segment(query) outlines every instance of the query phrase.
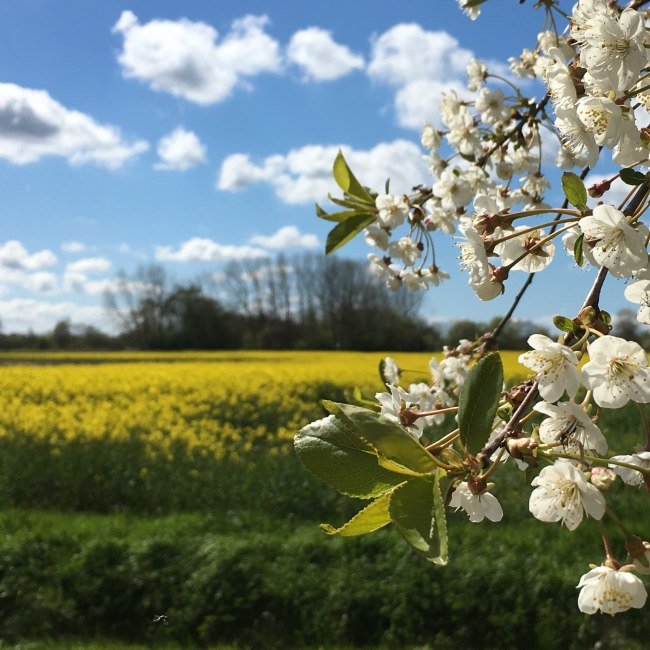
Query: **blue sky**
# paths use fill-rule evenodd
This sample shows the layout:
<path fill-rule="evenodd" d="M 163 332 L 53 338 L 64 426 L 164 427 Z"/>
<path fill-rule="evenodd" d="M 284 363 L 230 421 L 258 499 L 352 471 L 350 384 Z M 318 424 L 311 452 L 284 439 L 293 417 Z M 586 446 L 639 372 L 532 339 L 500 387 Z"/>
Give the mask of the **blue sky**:
<path fill-rule="evenodd" d="M 321 251 L 328 226 L 314 217 L 313 200 L 334 187 L 326 174 L 338 145 L 347 146 L 362 182 L 378 184 L 388 174 L 403 191 L 409 182 L 427 181 L 426 167 L 419 157 L 419 127 L 424 119 L 436 120 L 435 97 L 441 87 L 462 83 L 464 63 L 470 55 L 505 66 L 507 58 L 534 44 L 541 17 L 527 5 L 501 0 L 487 3 L 480 19 L 474 23 L 461 14 L 454 0 L 411 2 L 248 2 L 166 1 L 8 0 L 0 4 L 0 185 L 3 231 L 0 240 L 0 314 L 5 330 L 46 329 L 63 317 L 106 327 L 101 293 L 119 270 L 132 271 L 141 263 L 162 262 L 178 279 L 218 270 L 228 260 L 286 252 Z M 430 292 L 423 312 L 432 319 L 485 318 L 504 312 L 520 280 L 514 277 L 507 296 L 487 304 L 477 302 L 457 267 L 456 253 L 449 238 L 438 238 L 438 264 L 452 274 L 452 280 Z M 568 258 L 560 255 L 522 303 L 521 315 L 542 320 L 557 311 L 573 314 L 591 278 L 584 272 L 571 272 Z M 342 255 L 364 258 L 369 249 L 360 241 L 343 250 Z"/>

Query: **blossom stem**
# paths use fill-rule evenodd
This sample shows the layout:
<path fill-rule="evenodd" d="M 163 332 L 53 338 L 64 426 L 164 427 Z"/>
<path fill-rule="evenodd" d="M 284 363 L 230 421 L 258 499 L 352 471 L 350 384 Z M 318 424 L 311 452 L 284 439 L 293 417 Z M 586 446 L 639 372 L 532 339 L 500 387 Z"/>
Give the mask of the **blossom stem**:
<path fill-rule="evenodd" d="M 616 514 L 606 505 L 605 512 L 610 518 L 621 530 L 627 539 L 635 536 L 627 528 Z"/>
<path fill-rule="evenodd" d="M 503 269 L 510 270 L 517 264 L 538 248 L 539 248 L 549 241 L 550 241 L 573 227 L 573 223 L 577 220 L 572 220 L 571 224 L 541 239 L 529 249 L 510 263 L 504 266 Z M 522 231 L 516 234 L 519 235 L 526 233 Z M 562 220 L 555 223 L 566 222 L 566 220 Z"/>
<path fill-rule="evenodd" d="M 499 450 L 495 459 L 491 466 L 483 473 L 481 475 L 482 478 L 488 478 L 494 471 L 498 465 L 502 457 L 506 450 L 505 447 L 501 447 Z"/>
<path fill-rule="evenodd" d="M 606 555 L 606 559 L 614 564 L 618 567 L 618 564 L 613 554 L 609 540 L 606 531 L 605 527 L 601 519 L 598 523 L 601 532 L 601 536 L 603 543 Z"/>
<path fill-rule="evenodd" d="M 458 411 L 459 406 L 450 407 L 429 411 L 416 413 L 417 417 L 426 417 L 435 415 L 440 414 L 449 413 Z"/>
<path fill-rule="evenodd" d="M 501 243 L 506 241 L 534 231 L 544 227 L 560 224 L 574 223 L 579 220 L 579 216 L 575 218 L 569 219 L 555 220 L 541 224 L 539 224 L 497 239 L 492 241 L 492 243 L 497 244 Z"/>
<path fill-rule="evenodd" d="M 575 210 L 562 207 L 563 208 L 545 209 L 535 209 L 512 213 L 506 213 L 504 216 L 508 217 L 511 221 L 529 216 L 534 216 L 544 214 L 549 214 L 553 213 L 558 214 L 563 214 L 576 217 L 578 219 L 583 216 L 581 212 Z M 557 221 L 556 220 L 536 227 L 542 227 L 551 225 Z"/>
<path fill-rule="evenodd" d="M 562 452 L 542 452 L 551 457 L 567 458 L 571 460 L 575 460 L 580 462 L 587 461 L 591 463 L 605 465 L 614 465 L 637 471 L 646 476 L 650 476 L 650 469 L 646 469 L 630 463 L 611 459 L 607 459 L 586 455 L 579 456 L 574 454 L 570 454 Z"/>
<path fill-rule="evenodd" d="M 432 449 L 443 448 L 454 442 L 460 435 L 459 431 L 460 430 L 456 429 L 433 443 L 424 448 L 431 452 Z"/>

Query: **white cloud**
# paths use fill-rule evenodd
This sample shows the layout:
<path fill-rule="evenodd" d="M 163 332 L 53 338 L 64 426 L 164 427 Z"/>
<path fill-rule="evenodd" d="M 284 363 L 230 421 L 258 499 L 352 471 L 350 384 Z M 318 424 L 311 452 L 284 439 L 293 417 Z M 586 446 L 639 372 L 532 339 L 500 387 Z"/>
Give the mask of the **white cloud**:
<path fill-rule="evenodd" d="M 37 332 L 44 332 L 52 329 L 58 321 L 70 318 L 73 322 L 97 326 L 106 328 L 106 317 L 105 310 L 98 306 L 84 306 L 71 302 L 53 302 L 22 298 L 0 300 L 0 320 L 5 331 L 10 332 L 17 332 L 31 330 Z"/>
<path fill-rule="evenodd" d="M 103 273 L 109 271 L 112 265 L 111 261 L 104 257 L 93 257 L 91 258 L 83 258 L 70 263 L 66 266 L 66 272 L 81 273 Z"/>
<path fill-rule="evenodd" d="M 271 249 L 300 248 L 317 248 L 320 244 L 318 238 L 313 234 L 302 234 L 296 226 L 284 226 L 270 236 L 256 235 L 250 238 L 249 243 L 255 245 Z"/>
<path fill-rule="evenodd" d="M 147 260 L 148 256 L 142 251 L 134 248 L 126 242 L 121 242 L 117 247 L 117 251 L 122 254 L 130 256 L 140 260 Z"/>
<path fill-rule="evenodd" d="M 287 47 L 287 59 L 301 68 L 307 79 L 318 81 L 333 80 L 346 75 L 353 71 L 364 67 L 364 57 L 354 53 L 347 47 L 337 43 L 333 40 L 329 31 L 316 27 L 312 27 L 295 32 Z"/>
<path fill-rule="evenodd" d="M 169 171 L 173 170 L 180 171 L 184 171 L 200 164 L 206 162 L 206 148 L 201 142 L 196 134 L 181 127 L 177 127 L 175 130 L 161 139 L 158 145 L 157 150 L 160 160 L 155 166 L 156 170 Z"/>
<path fill-rule="evenodd" d="M 259 183 L 266 183 L 274 189 L 277 196 L 285 203 L 297 204 L 326 199 L 328 192 L 337 192 L 332 176 L 332 168 L 339 146 L 310 145 L 290 151 L 285 155 L 273 155 L 256 164 L 246 154 L 235 154 L 228 157 L 222 163 L 217 182 L 218 189 L 229 191 L 239 191 Z M 414 184 L 427 182 L 430 177 L 420 149 L 415 143 L 403 140 L 396 140 L 388 143 L 381 143 L 368 150 L 355 150 L 345 145 L 341 148 L 351 168 L 361 183 L 373 187 L 382 188 L 387 178 L 391 178 L 391 192 L 409 192 Z"/>
<path fill-rule="evenodd" d="M 182 19 L 176 21 L 156 19 L 141 25 L 133 12 L 125 10 L 112 30 L 123 35 L 123 48 L 118 57 L 124 76 L 148 83 L 152 89 L 167 92 L 199 104 L 208 105 L 223 101 L 238 87 L 246 86 L 246 79 L 264 72 L 278 72 L 282 68 L 279 43 L 264 31 L 269 22 L 268 17 L 248 15 L 233 22 L 230 31 L 218 41 L 218 32 L 209 24 Z"/>
<path fill-rule="evenodd" d="M 75 241 L 68 241 L 62 243 L 60 248 L 63 252 L 68 253 L 81 253 L 87 251 L 87 246 L 83 242 Z"/>
<path fill-rule="evenodd" d="M 44 249 L 33 253 L 29 253 L 22 243 L 16 240 L 10 240 L 0 245 L 0 267 L 4 267 L 4 269 L 14 269 L 30 271 L 36 271 L 51 267 L 56 265 L 58 261 L 56 256 L 50 249 Z"/>
<path fill-rule="evenodd" d="M 157 246 L 155 250 L 155 258 L 159 261 L 190 262 L 216 262 L 247 259 L 258 259 L 267 257 L 268 253 L 258 248 L 246 245 L 241 246 L 220 244 L 208 238 L 193 238 L 179 245 L 177 249 L 171 246 Z"/>
<path fill-rule="evenodd" d="M 0 157 L 19 165 L 36 162 L 45 156 L 58 156 L 66 158 L 70 164 L 77 165 L 93 163 L 112 169 L 119 168 L 130 159 L 148 149 L 148 144 L 142 140 L 126 142 L 117 128 L 97 123 L 93 118 L 81 112 L 68 109 L 51 97 L 46 91 L 26 88 L 10 83 L 0 83 Z"/>
<path fill-rule="evenodd" d="M 373 39 L 370 60 L 367 67 L 367 75 L 375 82 L 389 85 L 395 88 L 394 106 L 398 123 L 404 127 L 420 129 L 425 121 L 440 124 L 440 96 L 442 91 L 454 90 L 465 96 L 466 66 L 475 54 L 469 49 L 462 47 L 457 39 L 445 31 L 427 31 L 417 23 L 399 23 Z M 507 66 L 499 62 L 487 61 L 489 70 L 510 77 Z"/>

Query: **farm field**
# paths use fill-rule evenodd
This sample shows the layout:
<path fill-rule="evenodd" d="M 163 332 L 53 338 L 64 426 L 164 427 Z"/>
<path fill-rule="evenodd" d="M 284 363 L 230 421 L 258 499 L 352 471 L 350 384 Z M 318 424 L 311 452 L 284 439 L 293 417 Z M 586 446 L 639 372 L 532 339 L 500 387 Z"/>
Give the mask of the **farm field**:
<path fill-rule="evenodd" d="M 605 634 L 613 647 L 637 650 L 650 632 L 650 622 L 639 611 L 613 620 L 579 615 L 573 591 L 586 553 L 599 563 L 601 551 L 589 523 L 572 533 L 531 521 L 526 508 L 530 489 L 523 474 L 511 466 L 499 471 L 497 494 L 506 494 L 507 512 L 501 525 L 470 525 L 463 514 L 450 514 L 451 561 L 446 569 L 434 569 L 408 550 L 398 536 L 385 530 L 363 539 L 326 539 L 317 526 L 323 521 L 339 524 L 360 507 L 312 479 L 294 457 L 291 440 L 298 428 L 321 415 L 319 398 L 343 399 L 356 385 L 369 395 L 382 387 L 377 373 L 378 353 L 316 352 L 5 354 L 0 357 L 0 587 L 0 636 L 2 647 L 31 648 L 249 648 L 355 647 L 390 648 L 519 648 L 525 640 L 528 648 L 583 648 Z M 605 425 L 612 448 L 633 444 L 641 436 L 634 408 L 612 412 Z M 406 371 L 405 381 L 426 377 L 429 354 L 391 354 Z M 634 505 L 615 489 L 608 498 L 617 511 L 642 531 L 649 523 L 633 520 Z M 525 375 L 515 351 L 503 354 L 508 379 Z M 523 594 L 518 582 L 523 571 L 530 588 Z M 152 622 L 160 615 L 168 616 L 168 624 Z"/>

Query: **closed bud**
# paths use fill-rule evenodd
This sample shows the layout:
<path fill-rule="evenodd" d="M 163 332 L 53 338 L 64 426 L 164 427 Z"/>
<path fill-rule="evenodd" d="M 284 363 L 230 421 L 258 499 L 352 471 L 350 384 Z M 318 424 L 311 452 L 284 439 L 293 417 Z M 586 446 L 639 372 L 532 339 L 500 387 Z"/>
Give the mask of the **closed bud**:
<path fill-rule="evenodd" d="M 591 483 L 601 491 L 607 491 L 616 480 L 617 477 L 615 473 L 612 469 L 605 467 L 594 467 L 591 471 L 590 475 Z"/>
<path fill-rule="evenodd" d="M 594 198 L 598 198 L 602 196 L 606 192 L 610 189 L 611 185 L 611 180 L 606 179 L 598 183 L 594 184 L 588 188 L 588 193 L 590 197 Z"/>
<path fill-rule="evenodd" d="M 538 442 L 533 438 L 527 437 L 525 438 L 511 438 L 507 440 L 506 449 L 511 456 L 519 460 L 524 460 L 526 456 L 531 456 L 533 452 L 538 446 Z"/>

